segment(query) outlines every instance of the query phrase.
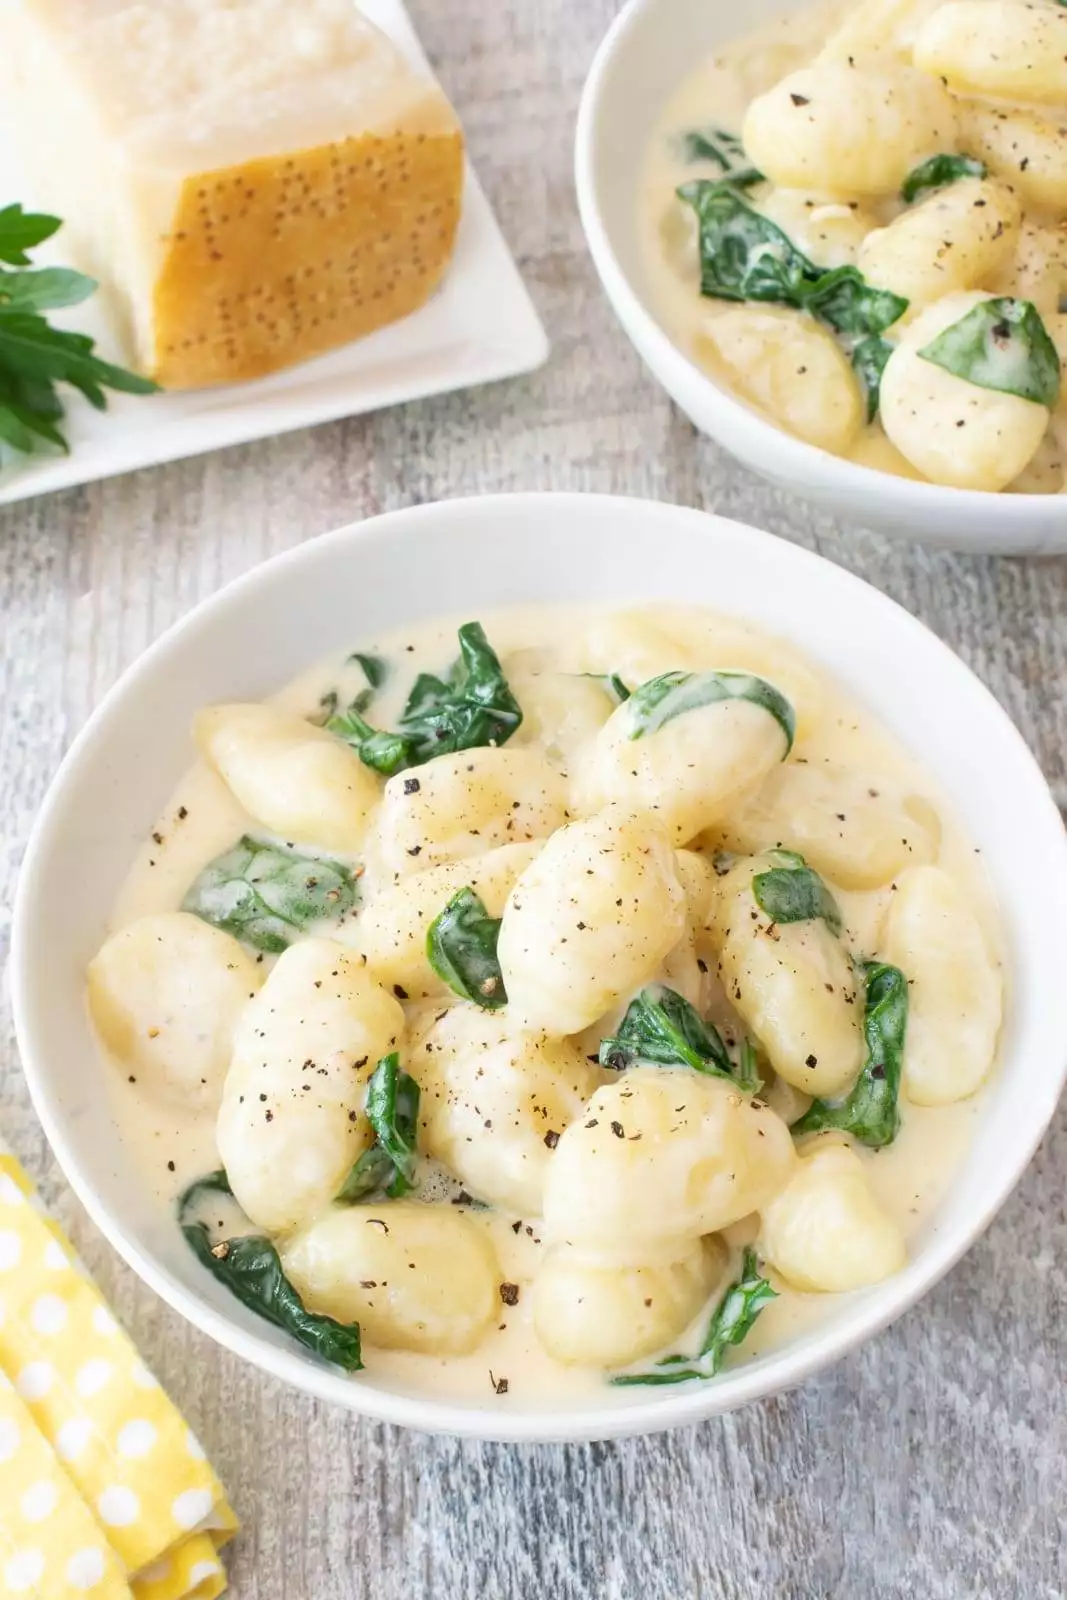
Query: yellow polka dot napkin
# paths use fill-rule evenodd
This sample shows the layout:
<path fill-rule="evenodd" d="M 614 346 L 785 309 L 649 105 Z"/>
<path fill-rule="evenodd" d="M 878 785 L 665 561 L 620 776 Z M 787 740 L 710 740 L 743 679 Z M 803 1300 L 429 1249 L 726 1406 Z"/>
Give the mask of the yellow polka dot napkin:
<path fill-rule="evenodd" d="M 47 1217 L 16 1159 L 0 1148 L 0 1599 L 52 1600 L 214 1600 L 227 1586 L 218 1551 L 238 1526 L 223 1491 L 198 1442 L 112 1316 L 55 1222 Z"/>

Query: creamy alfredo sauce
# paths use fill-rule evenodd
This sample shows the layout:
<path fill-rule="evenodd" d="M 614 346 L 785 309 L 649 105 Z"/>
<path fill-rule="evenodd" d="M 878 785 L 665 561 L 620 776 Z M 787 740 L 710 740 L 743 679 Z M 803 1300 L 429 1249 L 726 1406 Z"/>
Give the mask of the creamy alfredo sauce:
<path fill-rule="evenodd" d="M 685 133 L 711 126 L 739 137 L 748 105 L 794 71 L 811 63 L 831 35 L 862 8 L 853 0 L 820 0 L 792 9 L 721 47 L 684 79 L 666 105 L 650 141 L 638 186 L 639 229 L 643 268 L 651 305 L 668 334 L 689 357 L 726 387 L 738 389 L 745 401 L 779 428 L 784 423 L 744 390 L 743 376 L 731 371 L 706 333 L 710 325 L 734 307 L 732 302 L 701 296 L 696 215 L 675 196 L 678 186 L 696 179 L 721 180 L 724 171 L 712 160 L 693 159 L 685 144 Z M 864 215 L 868 226 L 884 227 L 905 209 L 895 194 L 855 201 L 844 194 L 805 195 L 801 190 L 780 189 L 773 196 L 804 210 L 779 213 L 769 203 L 768 214 L 821 268 L 853 263 L 863 230 L 855 218 Z M 981 287 L 1038 300 L 1047 327 L 1058 346 L 1062 340 L 1055 296 L 1046 304 L 1037 261 L 1046 229 L 1062 220 L 1057 212 L 1045 212 L 1028 197 L 1015 266 Z M 922 482 L 924 476 L 892 443 L 878 419 L 860 428 L 843 455 L 862 465 Z M 1063 488 L 1065 451 L 1055 418 L 1044 447 L 1010 487 L 1017 492 L 1055 492 Z M 799 398 L 804 381 L 816 383 L 814 372 L 800 365 L 792 383 Z M 915 0 L 916 20 L 934 9 L 936 0 Z M 889 336 L 895 339 L 920 306 L 911 306 Z M 766 184 L 749 194 L 758 209 L 766 202 Z M 746 359 L 755 367 L 761 358 L 754 347 Z M 882 32 L 887 51 L 891 40 L 888 20 Z M 774 307 L 754 306 L 758 310 L 782 316 Z M 813 388 L 809 412 L 819 403 Z"/>
<path fill-rule="evenodd" d="M 660 606 L 626 614 L 564 608 L 511 611 L 480 618 L 526 716 L 512 743 L 532 746 L 568 772 L 588 730 L 538 703 L 545 674 L 617 671 L 632 684 L 674 667 L 736 666 L 761 673 L 788 693 L 799 713 L 794 760 L 841 763 L 869 777 L 902 782 L 934 804 L 933 787 L 898 746 L 788 646 L 739 622 L 697 608 Z M 638 1399 L 643 1391 L 611 1389 L 601 1371 L 558 1364 L 542 1350 L 533 1332 L 529 1292 L 543 1249 L 539 1219 L 471 1208 L 466 1214 L 493 1237 L 503 1281 L 520 1287 L 517 1305 L 500 1304 L 500 1317 L 473 1354 L 445 1357 L 364 1347 L 368 1374 L 391 1385 L 444 1398 L 490 1400 L 502 1407 Z M 117 899 L 108 932 L 115 932 L 144 916 L 177 909 L 196 874 L 247 830 L 265 836 L 208 766 L 199 761 L 184 777 L 142 849 Z M 910 1239 L 930 1218 L 968 1147 L 981 1105 L 981 1095 L 934 1110 L 901 1102 L 903 1127 L 894 1144 L 879 1152 L 857 1149 L 877 1198 Z M 107 1079 L 124 1147 L 140 1169 L 156 1204 L 172 1213 L 175 1198 L 193 1179 L 219 1166 L 212 1115 L 179 1112 L 111 1059 Z M 456 618 L 353 644 L 390 662 L 391 673 L 367 714 L 381 727 L 394 724 L 418 671 L 442 672 L 456 655 Z M 736 1365 L 776 1346 L 834 1310 L 839 1296 L 801 1293 L 776 1280 L 781 1291 L 729 1362 Z M 942 805 L 936 804 L 942 828 L 938 861 L 966 891 L 994 953 L 1001 949 L 996 919 L 978 855 L 954 828 Z M 364 685 L 358 669 L 343 655 L 320 663 L 277 696 L 279 705 L 312 717 L 328 690 L 339 689 L 342 705 Z M 872 950 L 893 887 L 873 891 L 836 893 L 855 947 Z M 359 908 L 330 934 L 358 949 Z M 371 858 L 360 886 L 364 905 L 385 880 Z M 756 1217 L 728 1229 L 727 1242 L 737 1246 L 756 1237 Z M 706 1307 L 676 1348 L 693 1349 L 709 1313 Z M 439 1175 L 429 1171 L 423 1195 L 444 1194 Z M 407 1007 L 413 1025 L 443 1004 Z M 581 1041 L 591 1052 L 607 1026 L 597 1025 Z"/>

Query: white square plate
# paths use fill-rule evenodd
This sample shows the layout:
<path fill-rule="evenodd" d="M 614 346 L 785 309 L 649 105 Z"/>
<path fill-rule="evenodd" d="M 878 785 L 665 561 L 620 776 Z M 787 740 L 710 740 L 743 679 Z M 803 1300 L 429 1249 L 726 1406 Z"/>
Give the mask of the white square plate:
<path fill-rule="evenodd" d="M 474 172 L 468 164 L 462 217 L 454 259 L 439 293 L 418 312 L 365 338 L 280 373 L 247 384 L 138 399 L 110 394 L 107 412 L 97 413 L 73 391 L 63 390 L 68 409 L 70 456 L 33 458 L 0 473 L 0 504 L 174 459 L 529 371 L 544 362 L 548 352 L 547 338 Z M 413 64 L 426 73 L 430 69 L 401 0 L 362 0 L 361 9 L 387 33 Z M 99 339 L 101 355 L 118 360 L 118 350 L 102 308 L 92 301 L 68 315 L 70 323 Z M 13 156 L 0 135 L 0 205 L 18 200 L 32 208 L 34 198 L 21 181 Z M 54 258 L 62 261 L 62 232 L 58 234 Z"/>

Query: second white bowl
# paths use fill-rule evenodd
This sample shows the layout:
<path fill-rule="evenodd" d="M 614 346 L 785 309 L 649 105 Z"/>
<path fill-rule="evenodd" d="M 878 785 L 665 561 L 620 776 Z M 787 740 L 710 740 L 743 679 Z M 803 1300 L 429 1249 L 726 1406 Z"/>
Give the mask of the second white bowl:
<path fill-rule="evenodd" d="M 930 544 L 972 553 L 1045 554 L 1067 551 L 1067 496 L 1000 495 L 911 481 L 845 461 L 778 429 L 698 367 L 670 339 L 654 313 L 642 265 L 637 182 L 654 129 L 670 96 L 697 63 L 733 37 L 752 31 L 777 14 L 811 4 L 811 0 L 751 0 L 741 9 L 722 0 L 630 0 L 607 34 L 594 61 L 583 92 L 576 135 L 576 185 L 581 218 L 595 266 L 620 322 L 649 369 L 691 420 L 747 466 L 783 488 L 807 497 L 844 519 Z"/>

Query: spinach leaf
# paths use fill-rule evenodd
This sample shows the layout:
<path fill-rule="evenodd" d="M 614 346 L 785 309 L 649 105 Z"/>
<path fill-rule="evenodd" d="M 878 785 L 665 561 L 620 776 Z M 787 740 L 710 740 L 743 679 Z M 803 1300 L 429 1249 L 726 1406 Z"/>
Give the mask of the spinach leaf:
<path fill-rule="evenodd" d="M 795 714 L 792 706 L 779 690 L 762 678 L 734 671 L 713 671 L 698 673 L 674 671 L 649 680 L 633 691 L 628 703 L 631 715 L 630 740 L 653 734 L 675 717 L 719 701 L 734 699 L 748 700 L 768 711 L 780 725 L 786 737 L 786 755 L 792 746 L 795 733 Z"/>
<path fill-rule="evenodd" d="M 759 1073 L 757 1051 L 750 1038 L 743 1036 L 740 1042 L 738 1062 L 734 1068 L 733 1075 L 738 1085 L 745 1093 L 754 1096 L 763 1088 L 763 1080 Z"/>
<path fill-rule="evenodd" d="M 308 1311 L 293 1285 L 286 1277 L 274 1245 L 265 1235 L 248 1235 L 224 1239 L 213 1245 L 206 1224 L 190 1215 L 199 1198 L 212 1192 L 233 1195 L 224 1170 L 220 1169 L 189 1185 L 177 1202 L 178 1222 L 184 1237 L 202 1264 L 248 1308 L 294 1337 L 302 1345 L 349 1372 L 362 1369 L 359 1324 L 342 1324 L 333 1318 Z"/>
<path fill-rule="evenodd" d="M 630 698 L 632 691 L 618 674 L 612 673 L 605 674 L 589 673 L 584 673 L 578 675 L 596 682 L 615 700 L 617 704 L 621 704 Z"/>
<path fill-rule="evenodd" d="M 1012 394 L 1055 410 L 1060 393 L 1061 375 L 1058 353 L 1035 306 L 1029 301 L 1004 297 L 981 302 L 917 353 L 922 358 L 981 388 Z"/>
<path fill-rule="evenodd" d="M 325 725 L 328 731 L 340 737 L 354 749 L 364 764 L 388 778 L 416 763 L 414 742 L 402 735 L 374 728 L 363 718 L 357 700 L 345 712 L 329 716 Z"/>
<path fill-rule="evenodd" d="M 741 1343 L 751 1330 L 760 1313 L 778 1295 L 767 1279 L 759 1273 L 755 1250 L 745 1248 L 740 1276 L 729 1286 L 713 1313 L 699 1350 L 694 1358 L 676 1355 L 662 1359 L 651 1372 L 617 1376 L 610 1381 L 616 1386 L 659 1386 L 715 1377 L 720 1371 L 728 1349 Z"/>
<path fill-rule="evenodd" d="M 353 746 L 366 764 L 388 776 L 441 755 L 470 748 L 503 745 L 522 723 L 522 713 L 480 624 L 472 621 L 458 629 L 460 655 L 444 679 L 424 673 L 417 678 L 400 717 L 399 733 L 380 732 L 364 721 L 358 708 L 352 708 L 340 717 L 332 717 L 326 726 Z"/>
<path fill-rule="evenodd" d="M 382 1189 L 392 1198 L 399 1198 L 416 1187 L 417 1134 L 420 1093 L 416 1080 L 400 1068 L 399 1055 L 394 1052 L 380 1060 L 367 1084 L 366 1111 L 377 1142 L 357 1160 L 337 1196 L 339 1202 L 352 1203 Z"/>
<path fill-rule="evenodd" d="M 881 379 L 886 365 L 893 350 L 893 345 L 879 335 L 872 335 L 859 341 L 853 346 L 850 357 L 852 366 L 860 381 L 866 398 L 866 412 L 868 424 L 873 422 L 879 408 Z"/>
<path fill-rule="evenodd" d="M 866 987 L 864 1029 L 867 1051 L 864 1065 L 850 1093 L 836 1102 L 817 1098 L 791 1129 L 794 1136 L 831 1129 L 846 1131 L 871 1148 L 878 1149 L 893 1142 L 901 1124 L 898 1105 L 908 1014 L 908 984 L 899 968 L 872 961 L 863 966 Z"/>
<path fill-rule="evenodd" d="M 664 1065 L 682 1065 L 707 1074 L 733 1079 L 732 1065 L 723 1041 L 714 1025 L 703 1021 L 693 1006 L 677 992 L 662 984 L 650 984 L 644 988 L 630 1004 L 615 1036 L 602 1040 L 599 1053 L 600 1065 L 621 1071 L 640 1061 Z"/>
<path fill-rule="evenodd" d="M 381 687 L 388 675 L 389 665 L 384 657 L 358 652 L 353 652 L 349 659 L 358 663 L 362 670 L 367 681 L 368 688 L 373 691 Z"/>
<path fill-rule="evenodd" d="M 902 316 L 909 303 L 900 296 L 870 287 L 857 268 L 849 265 L 824 270 L 813 264 L 775 223 L 754 208 L 727 182 L 698 180 L 679 187 L 678 196 L 692 206 L 698 217 L 702 294 L 709 297 L 779 304 L 806 310 L 842 335 L 858 337 L 880 334 Z"/>
<path fill-rule="evenodd" d="M 228 932 L 257 949 L 272 954 L 281 952 L 312 923 L 340 918 L 358 903 L 357 875 L 337 861 L 312 857 L 245 836 L 231 849 L 210 863 L 195 880 L 184 898 L 181 908 Z"/>
<path fill-rule="evenodd" d="M 29 258 L 26 253 L 56 233 L 62 225 L 61 220 L 55 216 L 26 212 L 20 204 L 14 203 L 0 209 L 0 261 L 18 267 L 29 266 Z"/>
<path fill-rule="evenodd" d="M 500 920 L 490 917 L 480 897 L 469 886 L 460 889 L 431 924 L 426 937 L 426 955 L 433 970 L 455 993 L 487 1010 L 497 1010 L 508 1003 L 497 955 Z"/>
<path fill-rule="evenodd" d="M 683 160 L 688 163 L 708 161 L 717 165 L 728 181 L 735 186 L 749 187 L 764 180 L 763 174 L 748 164 L 742 142 L 736 135 L 714 127 L 687 131 L 680 138 L 680 150 Z"/>
<path fill-rule="evenodd" d="M 838 906 L 820 876 L 804 862 L 803 857 L 792 851 L 776 851 L 771 853 L 776 862 L 775 866 L 753 876 L 752 893 L 759 907 L 777 924 L 822 919 L 835 936 L 841 933 L 842 921 Z"/>
<path fill-rule="evenodd" d="M 983 178 L 987 176 L 988 168 L 982 161 L 962 154 L 940 153 L 917 165 L 906 177 L 901 188 L 901 197 L 907 205 L 926 193 L 946 186 L 968 176 Z"/>

